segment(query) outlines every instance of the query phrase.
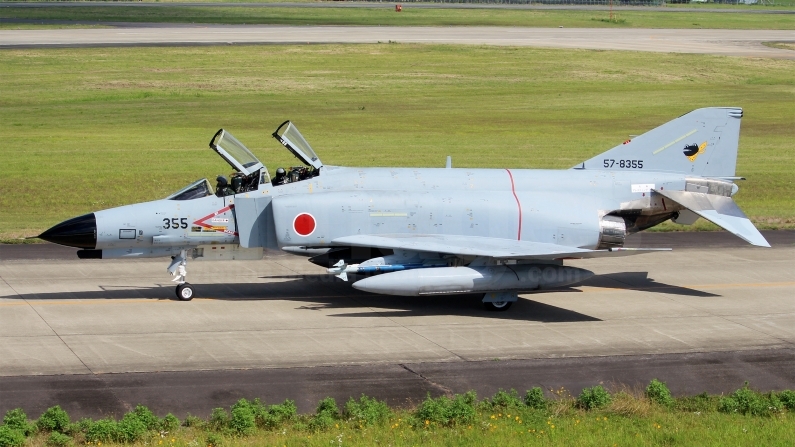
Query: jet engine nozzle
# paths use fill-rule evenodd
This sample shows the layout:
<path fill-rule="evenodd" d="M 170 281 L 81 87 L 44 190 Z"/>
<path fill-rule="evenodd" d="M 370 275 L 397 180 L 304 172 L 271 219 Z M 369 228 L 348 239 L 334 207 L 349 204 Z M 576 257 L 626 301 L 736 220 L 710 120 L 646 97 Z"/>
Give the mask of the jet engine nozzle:
<path fill-rule="evenodd" d="M 95 249 L 97 241 L 97 227 L 95 213 L 90 213 L 64 221 L 47 230 L 37 237 L 51 243 L 85 249 Z"/>

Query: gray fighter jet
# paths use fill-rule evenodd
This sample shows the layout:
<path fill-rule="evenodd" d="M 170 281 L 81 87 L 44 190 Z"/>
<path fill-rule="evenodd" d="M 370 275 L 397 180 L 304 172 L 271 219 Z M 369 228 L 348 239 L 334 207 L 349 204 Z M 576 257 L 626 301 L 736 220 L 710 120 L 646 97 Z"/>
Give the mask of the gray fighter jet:
<path fill-rule="evenodd" d="M 541 170 L 452 168 L 449 157 L 446 168 L 361 168 L 324 165 L 293 123 L 286 121 L 272 135 L 301 161 L 298 167 L 278 170 L 274 178 L 250 150 L 223 128 L 214 135 L 209 146 L 236 170 L 230 180 L 219 176 L 215 192 L 207 179 L 199 180 L 163 199 L 94 212 L 62 222 L 39 235 L 40 239 L 77 248 L 80 259 L 172 257 L 168 269 L 178 284 L 175 292 L 180 300 L 192 300 L 195 288 L 185 281 L 187 260 L 260 259 L 270 249 L 304 255 L 342 280 L 351 280 L 354 288 L 375 293 L 408 296 L 481 293 L 487 310 L 506 310 L 517 298 L 517 294 L 577 283 L 593 275 L 590 271 L 564 265 L 564 260 L 641 254 L 656 250 L 624 247 L 626 236 L 669 220 L 688 226 L 703 217 L 756 246 L 770 246 L 731 198 L 738 190 L 735 172 L 742 109 L 731 106 L 697 109 L 566 170 Z"/>

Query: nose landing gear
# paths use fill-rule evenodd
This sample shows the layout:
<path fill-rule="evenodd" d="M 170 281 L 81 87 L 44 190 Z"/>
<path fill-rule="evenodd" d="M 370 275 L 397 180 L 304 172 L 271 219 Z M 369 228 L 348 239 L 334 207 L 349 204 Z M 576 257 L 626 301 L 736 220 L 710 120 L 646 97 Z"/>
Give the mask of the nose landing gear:
<path fill-rule="evenodd" d="M 172 261 L 167 270 L 175 278 L 171 281 L 177 282 L 176 293 L 177 298 L 182 301 L 189 301 L 193 299 L 194 295 L 194 291 L 193 286 L 186 282 L 186 277 L 187 273 L 186 269 L 187 261 L 187 254 L 186 250 L 181 250 L 180 255 L 173 257 Z"/>
<path fill-rule="evenodd" d="M 194 293 L 193 286 L 188 283 L 184 283 L 177 286 L 176 291 L 177 298 L 182 301 L 188 301 L 192 300 Z"/>

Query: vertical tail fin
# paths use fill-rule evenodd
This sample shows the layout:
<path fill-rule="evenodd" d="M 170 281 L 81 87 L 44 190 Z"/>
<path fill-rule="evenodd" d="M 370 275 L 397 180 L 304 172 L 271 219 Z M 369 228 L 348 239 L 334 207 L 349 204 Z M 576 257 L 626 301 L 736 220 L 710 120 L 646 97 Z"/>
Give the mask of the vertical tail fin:
<path fill-rule="evenodd" d="M 694 110 L 580 164 L 573 169 L 616 170 L 640 170 L 684 173 L 707 177 L 734 177 L 735 173 L 742 109 L 734 107 L 712 107 Z"/>

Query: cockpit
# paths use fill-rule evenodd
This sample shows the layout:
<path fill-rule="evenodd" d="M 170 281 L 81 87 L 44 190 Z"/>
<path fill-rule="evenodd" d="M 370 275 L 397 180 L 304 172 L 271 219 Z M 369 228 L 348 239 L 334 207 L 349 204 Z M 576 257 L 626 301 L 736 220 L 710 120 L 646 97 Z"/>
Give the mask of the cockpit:
<path fill-rule="evenodd" d="M 207 178 L 198 180 L 165 198 L 171 200 L 190 200 L 215 195 L 221 197 L 259 190 L 259 185 L 270 183 L 275 186 L 302 181 L 319 175 L 322 164 L 317 155 L 295 126 L 288 120 L 281 124 L 272 135 L 296 157 L 304 165 L 277 169 L 275 177 L 271 178 L 267 168 L 254 156 L 252 152 L 226 130 L 221 129 L 214 135 L 209 144 L 210 148 L 220 155 L 234 170 L 229 179 L 220 174 L 216 179 L 215 193 Z"/>

